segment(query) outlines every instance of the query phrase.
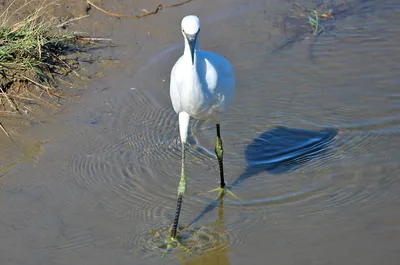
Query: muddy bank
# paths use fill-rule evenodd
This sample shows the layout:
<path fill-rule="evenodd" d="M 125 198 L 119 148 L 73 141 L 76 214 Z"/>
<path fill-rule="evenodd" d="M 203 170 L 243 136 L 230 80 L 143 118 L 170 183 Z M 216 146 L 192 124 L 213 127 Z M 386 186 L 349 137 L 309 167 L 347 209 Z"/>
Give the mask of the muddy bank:
<path fill-rule="evenodd" d="M 84 39 L 75 33 L 78 27 L 74 30 L 73 26 L 79 20 L 88 17 L 83 15 L 86 11 L 83 5 L 69 1 L 52 2 L 41 0 L 35 1 L 5 1 L 1 3 L 3 9 L 1 17 L 3 42 L 2 52 L 1 107 L 0 113 L 1 131 L 0 139 L 2 168 L 23 160 L 20 156 L 14 156 L 18 149 L 23 155 L 26 146 L 35 145 L 35 139 L 29 135 L 29 128 L 48 122 L 53 115 L 61 112 L 68 102 L 78 100 L 83 92 L 88 80 L 99 75 L 101 70 L 107 67 L 107 63 L 102 63 L 98 55 L 89 54 L 97 49 L 108 47 L 93 39 Z M 84 30 L 85 22 L 79 30 Z"/>

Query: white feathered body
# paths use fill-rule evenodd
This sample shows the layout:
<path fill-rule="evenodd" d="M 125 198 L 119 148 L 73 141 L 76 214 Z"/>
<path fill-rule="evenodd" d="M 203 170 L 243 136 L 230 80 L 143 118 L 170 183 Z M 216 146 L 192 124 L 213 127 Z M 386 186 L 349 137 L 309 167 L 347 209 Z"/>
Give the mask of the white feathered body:
<path fill-rule="evenodd" d="M 178 113 L 185 112 L 195 119 L 204 120 L 212 119 L 218 122 L 221 113 L 225 111 L 227 106 L 231 103 L 234 92 L 235 84 L 234 72 L 229 62 L 221 56 L 207 51 L 197 50 L 194 66 L 189 57 L 184 55 L 178 59 L 171 71 L 170 94 L 171 99 L 174 110 Z"/>

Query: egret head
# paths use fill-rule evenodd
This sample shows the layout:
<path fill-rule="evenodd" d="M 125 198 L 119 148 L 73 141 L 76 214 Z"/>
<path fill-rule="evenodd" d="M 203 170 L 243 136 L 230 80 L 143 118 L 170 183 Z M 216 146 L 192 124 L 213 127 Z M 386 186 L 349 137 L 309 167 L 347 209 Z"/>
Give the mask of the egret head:
<path fill-rule="evenodd" d="M 185 43 L 186 41 L 189 46 L 192 60 L 192 64 L 194 64 L 194 53 L 196 46 L 197 38 L 200 31 L 200 22 L 198 17 L 193 15 L 190 15 L 183 18 L 181 24 L 182 29 L 182 33 L 185 39 Z"/>

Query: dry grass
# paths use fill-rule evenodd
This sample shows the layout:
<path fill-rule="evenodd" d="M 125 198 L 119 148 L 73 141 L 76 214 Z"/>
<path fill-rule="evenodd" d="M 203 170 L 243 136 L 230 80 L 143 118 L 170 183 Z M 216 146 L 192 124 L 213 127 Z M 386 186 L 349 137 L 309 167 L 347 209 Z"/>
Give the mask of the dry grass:
<path fill-rule="evenodd" d="M 55 76 L 65 76 L 76 69 L 78 65 L 76 57 L 71 55 L 85 50 L 88 46 L 93 45 L 93 41 L 83 37 L 59 31 L 66 23 L 59 24 L 57 18 L 50 18 L 46 16 L 48 10 L 57 7 L 57 1 L 39 0 L 26 1 L 18 7 L 15 0 L 0 14 L 0 112 L 7 113 L 22 113 L 22 109 L 26 110 L 33 105 L 41 105 L 49 107 L 56 107 L 53 99 L 61 98 L 61 94 L 56 91 L 57 82 Z M 10 19 L 17 14 L 26 12 L 28 6 L 36 5 L 34 11 L 17 23 L 11 23 Z"/>

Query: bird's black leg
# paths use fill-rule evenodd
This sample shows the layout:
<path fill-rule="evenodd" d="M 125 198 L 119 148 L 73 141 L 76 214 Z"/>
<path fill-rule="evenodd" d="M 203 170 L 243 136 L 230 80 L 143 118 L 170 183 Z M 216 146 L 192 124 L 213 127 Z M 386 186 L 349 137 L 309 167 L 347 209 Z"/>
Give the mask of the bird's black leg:
<path fill-rule="evenodd" d="M 217 136 L 215 148 L 215 152 L 218 159 L 220 172 L 220 187 L 222 190 L 225 186 L 224 176 L 223 165 L 223 152 L 224 152 L 221 138 L 220 131 L 220 124 L 216 124 Z"/>
<path fill-rule="evenodd" d="M 183 195 L 181 192 L 178 196 L 176 212 L 175 211 L 175 216 L 173 226 L 171 232 L 171 238 L 174 239 L 176 238 L 177 231 L 179 219 L 181 208 L 183 200 Z"/>
<path fill-rule="evenodd" d="M 211 190 L 210 192 L 218 191 L 219 193 L 217 197 L 217 199 L 222 199 L 223 196 L 225 191 L 229 193 L 230 195 L 239 200 L 241 199 L 237 196 L 235 194 L 225 187 L 226 185 L 224 178 L 223 161 L 223 152 L 224 154 L 223 146 L 221 138 L 220 129 L 220 124 L 216 124 L 217 134 L 217 136 L 215 148 L 215 152 L 218 159 L 220 172 L 220 185 L 221 186 L 216 189 Z"/>

